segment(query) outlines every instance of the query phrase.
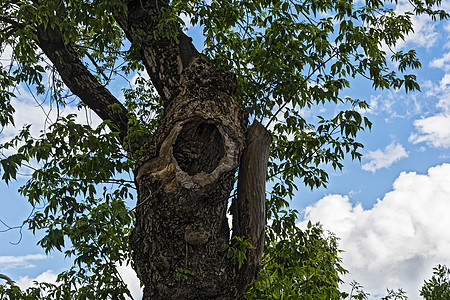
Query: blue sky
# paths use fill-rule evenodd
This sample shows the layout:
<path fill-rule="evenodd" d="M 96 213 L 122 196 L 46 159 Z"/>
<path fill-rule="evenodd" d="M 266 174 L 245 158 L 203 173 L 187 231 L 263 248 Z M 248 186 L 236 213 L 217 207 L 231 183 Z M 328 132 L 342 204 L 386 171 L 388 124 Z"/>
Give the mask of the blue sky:
<path fill-rule="evenodd" d="M 415 31 L 398 49 L 416 48 L 423 67 L 415 73 L 423 91 L 406 94 L 402 91 L 373 91 L 367 82 L 359 81 L 352 86 L 351 95 L 368 101 L 372 108 L 365 113 L 373 123 L 372 131 L 361 134 L 361 140 L 365 147 L 362 162 L 346 161 L 343 172 L 330 172 L 330 181 L 327 189 L 321 189 L 311 192 L 305 188 L 300 190 L 293 205 L 303 212 L 304 221 L 298 225 L 304 226 L 308 220 L 322 223 L 325 228 L 337 234 L 341 238 L 340 247 L 345 251 L 342 255 L 345 267 L 350 271 L 347 281 L 354 279 L 361 283 L 374 298 L 389 289 L 403 288 L 411 299 L 419 299 L 419 290 L 425 280 L 431 277 L 433 267 L 439 264 L 450 264 L 450 164 L 450 22 L 436 24 L 424 18 L 415 18 Z M 450 1 L 443 2 L 444 8 L 450 11 Z"/>
<path fill-rule="evenodd" d="M 302 212 L 303 220 L 299 220 L 299 226 L 304 226 L 307 221 L 321 222 L 325 228 L 337 234 L 341 239 L 340 245 L 343 252 L 344 265 L 350 272 L 346 279 L 359 281 L 374 298 L 389 289 L 403 288 L 411 299 L 419 299 L 418 291 L 425 280 L 431 277 L 433 267 L 439 263 L 450 265 L 450 157 L 450 22 L 434 23 L 428 18 L 415 18 L 415 33 L 407 37 L 405 42 L 398 45 L 398 49 L 416 48 L 423 67 L 415 73 L 423 91 L 406 94 L 402 91 L 373 91 L 369 82 L 359 79 L 347 93 L 353 97 L 367 100 L 372 108 L 364 113 L 373 123 L 372 131 L 361 133 L 360 138 L 365 147 L 362 162 L 346 160 L 343 171 L 337 172 L 330 170 L 329 187 L 311 191 L 301 185 L 292 205 Z M 43 280 L 54 280 L 56 275 L 71 263 L 55 252 L 47 256 L 35 244 L 39 238 L 24 230 L 20 243 L 13 245 L 20 237 L 18 229 L 0 233 L 0 272 L 6 274 L 25 287 L 34 279 Z M 26 200 L 17 195 L 16 190 L 27 176 L 21 176 L 18 183 L 11 183 L 8 187 L 0 181 L 0 219 L 11 226 L 19 225 L 32 212 Z M 20 94 L 15 103 L 17 111 L 16 117 L 17 129 L 26 123 L 32 123 L 36 134 L 44 125 L 42 112 L 25 88 L 19 88 Z M 7 140 L 17 131 L 13 128 L 7 128 L 0 134 L 0 142 Z M 124 277 L 131 282 L 134 278 L 131 270 L 123 269 Z M 188 32 L 193 36 L 198 46 L 198 29 L 190 28 Z M 320 113 L 321 107 L 308 112 L 313 117 Z M 94 124 L 100 121 L 94 116 L 89 116 L 88 121 Z M 443 9 L 450 10 L 450 0 L 443 2 Z M 65 113 L 77 112 L 74 108 L 67 107 Z M 2 53 L 2 59 L 8 58 L 8 53 Z M 396 9 L 403 10 L 404 6 L 400 4 Z M 86 121 L 84 113 L 79 118 Z M 0 223 L 0 230 L 7 229 Z M 132 289 L 139 293 L 135 284 Z"/>

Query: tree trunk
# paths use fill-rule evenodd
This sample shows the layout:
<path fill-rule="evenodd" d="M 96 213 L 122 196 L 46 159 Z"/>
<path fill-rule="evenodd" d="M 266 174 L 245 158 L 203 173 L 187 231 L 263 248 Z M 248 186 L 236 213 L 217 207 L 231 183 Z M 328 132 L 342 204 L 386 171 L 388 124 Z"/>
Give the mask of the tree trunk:
<path fill-rule="evenodd" d="M 252 271 L 241 277 L 245 268 L 239 269 L 233 261 L 226 257 L 224 246 L 229 244 L 230 232 L 226 215 L 229 196 L 233 187 L 241 153 L 245 146 L 245 122 L 242 112 L 233 97 L 235 80 L 232 74 L 214 67 L 205 56 L 199 56 L 193 60 L 181 77 L 182 91 L 167 109 L 165 117 L 157 132 L 146 146 L 144 155 L 136 169 L 135 176 L 138 189 L 138 205 L 136 211 L 136 226 L 130 238 L 134 261 L 134 265 L 139 277 L 144 283 L 144 299 L 226 299 L 239 298 L 254 279 L 256 267 L 252 261 Z M 263 174 L 263 186 L 265 179 L 265 168 Z M 243 237 L 247 233 L 242 231 Z"/>

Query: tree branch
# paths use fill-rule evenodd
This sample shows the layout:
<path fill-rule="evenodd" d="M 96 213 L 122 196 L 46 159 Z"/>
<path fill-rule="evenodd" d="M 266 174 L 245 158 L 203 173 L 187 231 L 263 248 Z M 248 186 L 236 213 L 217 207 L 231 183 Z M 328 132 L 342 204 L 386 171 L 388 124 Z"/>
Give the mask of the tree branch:
<path fill-rule="evenodd" d="M 5 275 L 4 274 L 0 274 L 0 279 L 3 279 L 9 282 L 12 282 L 12 279 Z"/>
<path fill-rule="evenodd" d="M 66 45 L 62 32 L 55 27 L 53 30 L 50 26 L 38 26 L 36 33 L 38 39 L 37 43 L 42 50 L 54 65 L 62 79 L 68 88 L 76 95 L 103 120 L 110 120 L 119 132 L 122 139 L 125 137 L 128 131 L 128 114 L 126 108 L 89 72 L 87 68 L 78 57 L 76 52 L 70 43 Z"/>
<path fill-rule="evenodd" d="M 162 17 L 162 9 L 168 8 L 168 4 L 159 1 L 143 0 L 127 1 L 128 9 L 127 16 L 122 12 L 118 12 L 115 16 L 116 20 L 125 33 L 129 41 L 133 43 L 133 47 L 140 49 L 141 58 L 151 79 L 153 84 L 167 107 L 172 99 L 176 97 L 181 91 L 180 76 L 183 71 L 195 57 L 201 56 L 193 45 L 190 37 L 183 33 L 179 25 L 175 25 L 178 27 L 178 35 L 171 40 L 167 38 L 161 37 L 156 38 L 154 33 Z M 174 45 L 175 39 L 178 38 L 178 45 Z"/>
<path fill-rule="evenodd" d="M 0 16 L 0 21 L 11 25 L 13 27 L 17 29 L 25 27 L 24 26 L 24 25 L 12 19 L 8 18 L 4 16 Z"/>

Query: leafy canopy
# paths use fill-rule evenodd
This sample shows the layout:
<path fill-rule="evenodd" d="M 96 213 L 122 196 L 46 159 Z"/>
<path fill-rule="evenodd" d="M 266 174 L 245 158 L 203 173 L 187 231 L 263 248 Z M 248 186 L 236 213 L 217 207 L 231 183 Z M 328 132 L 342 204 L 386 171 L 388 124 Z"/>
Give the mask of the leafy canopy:
<path fill-rule="evenodd" d="M 426 14 L 435 20 L 448 18 L 448 13 L 438 9 L 441 0 L 410 0 L 410 11 L 398 14 L 394 9 L 398 1 L 369 0 L 365 1 L 225 0 L 171 1 L 154 33 L 157 39 L 171 39 L 175 44 L 177 28 L 184 24 L 180 16 L 188 16 L 192 25 L 200 26 L 204 36 L 204 51 L 217 66 L 235 72 L 238 83 L 236 98 L 250 119 L 259 119 L 271 131 L 274 138 L 269 161 L 268 177 L 273 183 L 268 194 L 268 218 L 274 220 L 268 228 L 263 269 L 259 280 L 249 292 L 249 297 L 272 298 L 281 294 L 304 295 L 303 299 L 339 298 L 338 283 L 345 270 L 340 266 L 335 240 L 324 237 L 320 229 L 313 226 L 302 232 L 295 225 L 297 211 L 285 210 L 297 187 L 298 177 L 310 188 L 326 185 L 328 178 L 325 165 L 341 170 L 345 155 L 360 160 L 362 144 L 357 141 L 357 133 L 372 126 L 370 121 L 358 112 L 369 107 L 364 100 L 343 97 L 354 79 L 367 79 L 375 89 L 402 88 L 407 92 L 420 89 L 415 76 L 407 72 L 421 66 L 415 51 L 395 51 L 395 45 L 413 31 L 412 16 Z M 16 137 L 0 145 L 0 172 L 5 183 L 16 179 L 19 168 L 24 166 L 31 169 L 31 176 L 19 191 L 34 207 L 34 213 L 25 222 L 30 230 L 45 232 L 39 243 L 46 252 L 61 251 L 74 259 L 74 267 L 58 276 L 60 286 L 42 285 L 49 298 L 120 298 L 129 293 L 116 270 L 116 265 L 130 260 L 127 237 L 133 225 L 133 211 L 125 202 L 133 197 L 132 167 L 147 136 L 155 130 L 163 113 L 163 107 L 150 82 L 141 76 L 135 84 L 118 91 L 115 87 L 117 78 L 130 76 L 144 70 L 139 55 L 139 40 L 128 41 L 116 21 L 117 16 L 126 12 L 126 0 L 55 0 L 37 1 L 1 0 L 0 5 L 0 52 L 11 53 L 11 61 L 0 61 L 0 128 L 14 125 L 14 103 L 19 87 L 28 87 L 39 101 L 60 108 L 74 104 L 85 107 L 63 83 L 61 76 L 39 48 L 37 30 L 50 28 L 63 32 L 64 44 L 74 49 L 77 56 L 101 84 L 109 89 L 118 99 L 123 96 L 130 116 L 128 136 L 122 140 L 108 120 L 95 128 L 77 123 L 75 116 L 60 116 L 38 136 L 31 136 L 30 126 L 24 127 Z M 340 110 L 335 114 L 307 118 L 305 112 L 317 106 L 339 105 Z M 40 289 L 29 291 L 30 298 L 40 293 Z M 305 279 L 318 283 L 313 289 Z"/>

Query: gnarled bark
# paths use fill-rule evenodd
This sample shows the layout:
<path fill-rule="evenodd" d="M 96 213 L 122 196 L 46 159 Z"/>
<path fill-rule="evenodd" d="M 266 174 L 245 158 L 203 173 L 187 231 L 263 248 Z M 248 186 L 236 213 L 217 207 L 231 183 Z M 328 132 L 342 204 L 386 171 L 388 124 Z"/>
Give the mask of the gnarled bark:
<path fill-rule="evenodd" d="M 264 242 L 265 212 L 265 183 L 267 163 L 271 136 L 262 125 L 256 122 L 248 130 L 247 139 L 244 138 L 245 122 L 241 110 L 232 96 L 235 82 L 232 75 L 213 66 L 206 57 L 200 56 L 193 61 L 180 78 L 185 89 L 172 103 L 164 118 L 163 123 L 146 147 L 145 152 L 136 169 L 135 176 L 139 194 L 136 212 L 136 226 L 130 239 L 136 271 L 144 284 L 144 299 L 227 299 L 240 298 L 253 282 L 259 270 Z M 230 233 L 226 213 L 229 196 L 234 184 L 234 177 L 239 164 L 239 157 L 247 143 L 240 165 L 237 201 L 233 205 L 233 235 L 250 239 L 253 248 L 248 250 L 246 263 L 240 268 L 231 260 L 226 257 L 224 246 L 229 244 Z"/>
<path fill-rule="evenodd" d="M 192 60 L 200 56 L 200 54 L 191 43 L 191 39 L 178 28 L 178 32 L 177 36 L 170 39 L 155 35 L 155 31 L 162 16 L 164 9 L 168 9 L 168 2 L 151 0 L 127 0 L 127 13 L 122 11 L 118 11 L 115 16 L 118 23 L 124 31 L 127 37 L 136 49 L 140 50 L 141 58 L 146 70 L 150 77 L 155 88 L 158 92 L 166 107 L 181 93 L 184 87 L 181 82 L 181 73 L 188 67 Z M 178 44 L 174 39 L 178 39 Z"/>
<path fill-rule="evenodd" d="M 206 57 L 200 56 L 193 60 L 181 75 L 182 92 L 171 103 L 167 110 L 162 124 L 146 147 L 144 156 L 137 166 L 135 175 L 139 193 L 138 205 L 136 211 L 136 226 L 130 239 L 136 270 L 140 279 L 145 283 L 144 299 L 228 299 L 238 296 L 236 288 L 233 263 L 225 257 L 224 247 L 229 241 L 229 230 L 226 215 L 229 194 L 232 190 L 241 152 L 245 146 L 244 129 L 245 122 L 240 108 L 232 96 L 235 83 L 234 76 L 213 66 Z M 185 278 L 178 278 L 187 269 L 189 274 Z"/>

